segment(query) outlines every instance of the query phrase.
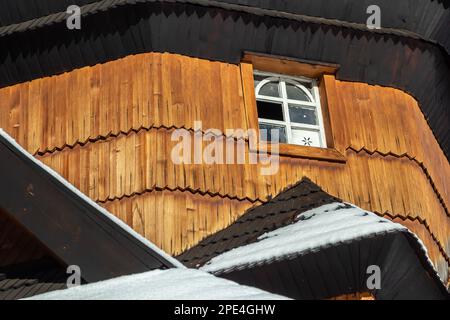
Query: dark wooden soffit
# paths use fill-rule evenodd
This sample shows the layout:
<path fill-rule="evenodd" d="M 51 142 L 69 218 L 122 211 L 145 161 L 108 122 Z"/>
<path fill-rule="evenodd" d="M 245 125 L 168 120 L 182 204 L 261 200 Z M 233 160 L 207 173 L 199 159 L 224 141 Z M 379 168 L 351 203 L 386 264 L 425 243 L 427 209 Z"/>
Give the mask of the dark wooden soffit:
<path fill-rule="evenodd" d="M 348 242 L 340 243 L 288 259 L 280 259 L 267 264 L 253 266 L 246 268 L 234 270 L 219 276 L 244 285 L 256 287 L 269 292 L 286 296 L 295 299 L 327 299 L 344 294 L 348 294 L 356 292 L 369 292 L 378 300 L 450 300 L 450 295 L 436 273 L 429 269 L 429 264 L 421 259 L 426 256 L 414 250 L 411 242 L 418 242 L 411 239 L 406 232 L 395 232 L 374 235 Z M 368 267 L 373 265 L 379 266 L 381 271 L 381 289 L 371 289 L 367 287 Z"/>
<path fill-rule="evenodd" d="M 65 264 L 80 266 L 83 278 L 88 282 L 93 282 L 129 274 L 144 272 L 149 270 L 170 268 L 175 266 L 164 257 L 144 244 L 69 188 L 21 152 L 8 140 L 0 135 L 0 208 L 50 250 L 52 254 Z"/>

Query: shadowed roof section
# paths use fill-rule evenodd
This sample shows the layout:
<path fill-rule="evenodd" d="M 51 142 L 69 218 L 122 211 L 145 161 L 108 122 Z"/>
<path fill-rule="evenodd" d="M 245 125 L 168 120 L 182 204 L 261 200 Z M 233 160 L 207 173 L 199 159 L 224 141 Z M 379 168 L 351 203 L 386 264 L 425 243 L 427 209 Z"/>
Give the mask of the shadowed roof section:
<path fill-rule="evenodd" d="M 51 252 L 36 239 L 7 215 L 4 211 L 0 210 L 0 300 L 8 300 L 19 299 L 46 292 L 65 288 L 67 277 L 66 271 L 67 267 L 52 256 Z"/>
<path fill-rule="evenodd" d="M 213 258 L 229 250 L 256 242 L 259 237 L 266 233 L 288 225 L 292 224 L 300 213 L 319 206 L 339 201 L 337 198 L 330 196 L 307 178 L 303 178 L 300 182 L 282 192 L 266 204 L 250 209 L 234 223 L 225 229 L 204 239 L 196 246 L 176 257 L 188 267 L 200 267 Z"/>
<path fill-rule="evenodd" d="M 427 251 L 419 239 L 405 227 L 328 195 L 308 179 L 304 178 L 294 186 L 287 189 L 265 204 L 250 210 L 229 227 L 205 239 L 196 246 L 177 257 L 185 264 L 243 284 L 257 287 L 267 291 L 298 299 L 324 299 L 357 292 L 369 292 L 377 299 L 449 299 L 448 292 L 427 255 Z M 367 280 L 370 275 L 367 271 L 370 266 L 378 266 L 381 272 L 381 288 L 369 288 Z"/>
<path fill-rule="evenodd" d="M 35 159 L 16 143 L 4 132 L 0 129 L 0 177 L 0 210 L 43 245 L 54 257 L 64 265 L 78 265 L 81 269 L 81 276 L 87 282 L 93 282 L 130 274 L 143 272 L 156 269 L 165 269 L 182 266 L 179 262 L 164 253 L 151 243 L 139 235 L 118 219 L 84 195 L 55 172 Z"/>
<path fill-rule="evenodd" d="M 0 300 L 13 300 L 20 299 L 51 291 L 65 289 L 67 278 L 66 269 L 50 258 L 46 258 L 6 267 L 0 267 Z"/>

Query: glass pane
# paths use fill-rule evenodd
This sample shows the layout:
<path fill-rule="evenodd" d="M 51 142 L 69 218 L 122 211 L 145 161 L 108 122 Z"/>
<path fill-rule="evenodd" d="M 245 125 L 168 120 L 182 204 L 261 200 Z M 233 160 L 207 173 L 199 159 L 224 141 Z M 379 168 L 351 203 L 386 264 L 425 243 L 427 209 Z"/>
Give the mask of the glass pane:
<path fill-rule="evenodd" d="M 292 143 L 295 144 L 307 146 L 321 147 L 321 141 L 320 132 L 315 130 L 309 130 L 296 128 L 292 128 L 291 133 L 292 131 Z"/>
<path fill-rule="evenodd" d="M 257 87 L 260 82 L 266 78 L 267 78 L 266 76 L 254 75 L 254 82 L 255 88 Z"/>
<path fill-rule="evenodd" d="M 288 83 L 286 83 L 286 87 L 287 95 L 288 99 L 311 102 L 311 100 L 303 90 L 296 86 L 292 84 Z"/>
<path fill-rule="evenodd" d="M 260 140 L 275 143 L 285 143 L 287 142 L 286 135 L 286 128 L 283 126 L 272 125 L 272 124 L 261 123 L 259 124 L 260 132 Z M 276 136 L 272 130 L 277 131 L 278 131 L 278 139 Z"/>
<path fill-rule="evenodd" d="M 315 108 L 300 106 L 289 104 L 289 112 L 290 120 L 291 122 L 302 123 L 312 125 L 317 125 L 317 117 L 316 110 Z"/>
<path fill-rule="evenodd" d="M 275 102 L 257 101 L 257 106 L 258 118 L 262 118 L 266 119 L 284 121 L 283 113 L 281 104 Z"/>
<path fill-rule="evenodd" d="M 260 95 L 275 97 L 280 97 L 279 90 L 279 83 L 277 82 L 270 82 L 262 86 L 258 93 Z"/>

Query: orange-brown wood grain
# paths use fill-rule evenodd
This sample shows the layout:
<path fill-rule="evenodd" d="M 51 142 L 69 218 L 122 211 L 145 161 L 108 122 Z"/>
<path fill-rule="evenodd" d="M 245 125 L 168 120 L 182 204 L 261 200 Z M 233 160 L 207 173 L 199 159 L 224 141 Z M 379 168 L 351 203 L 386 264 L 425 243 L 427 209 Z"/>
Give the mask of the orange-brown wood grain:
<path fill-rule="evenodd" d="M 316 160 L 285 157 L 281 157 L 279 173 L 265 177 L 260 176 L 262 164 L 213 164 L 209 165 L 203 164 L 174 164 L 171 160 L 171 151 L 177 142 L 170 141 L 173 130 L 161 129 L 151 129 L 96 142 L 40 157 L 42 161 L 60 172 L 65 172 L 70 182 L 95 200 L 102 202 L 129 197 L 136 193 L 141 194 L 156 188 L 197 192 L 232 200 L 264 201 L 270 196 L 274 196 L 288 185 L 293 184 L 306 175 L 330 193 L 371 211 L 396 213 L 404 217 L 420 217 L 428 221 L 432 230 L 443 246 L 448 242 L 450 233 L 449 218 L 428 179 L 419 165 L 410 159 L 369 153 L 365 151 L 356 152 L 350 149 L 345 152 L 347 162 L 343 164 Z M 105 185 L 100 190 L 99 181 L 105 181 L 110 177 L 115 177 L 107 189 Z M 110 153 L 113 160 L 108 162 L 101 162 L 100 154 Z M 146 145 L 146 149 L 137 147 L 141 144 Z M 139 177 L 150 177 L 145 182 Z"/>
<path fill-rule="evenodd" d="M 327 138 L 345 159 L 339 164 L 323 157 L 319 160 L 302 153 L 302 159 L 282 155 L 278 174 L 271 176 L 261 176 L 261 165 L 211 165 L 193 164 L 175 165 L 171 159 L 171 151 L 175 143 L 170 140 L 173 128 L 193 128 L 195 121 L 202 121 L 203 129 L 216 128 L 220 130 L 258 128 L 253 82 L 253 67 L 251 63 L 235 65 L 164 53 L 145 53 L 47 78 L 40 79 L 0 89 L 0 125 L 21 144 L 45 163 L 58 171 L 72 183 L 157 244 L 172 253 L 177 253 L 230 223 L 250 206 L 260 203 L 306 175 L 330 193 L 364 208 L 382 214 L 389 213 L 403 218 L 400 222 L 412 227 L 431 249 L 432 259 L 442 268 L 449 267 L 436 243 L 449 255 L 450 251 L 450 167 L 415 99 L 400 90 L 336 80 L 333 75 L 324 75 L 321 84 L 322 102 L 330 128 Z M 424 229 L 407 223 L 413 219 L 425 221 L 429 227 Z"/>
<path fill-rule="evenodd" d="M 30 152 L 49 150 L 78 142 L 84 142 L 88 139 L 137 128 L 153 126 L 171 126 L 192 128 L 195 120 L 202 120 L 204 128 L 217 128 L 223 130 L 230 127 L 246 128 L 245 118 L 241 117 L 240 111 L 244 106 L 239 66 L 169 54 L 146 53 L 136 56 L 132 56 L 107 63 L 75 70 L 69 73 L 41 79 L 0 89 L 1 104 L 0 117 L 0 126 L 9 132 Z"/>
<path fill-rule="evenodd" d="M 190 247 L 212 232 L 216 232 L 224 228 L 236 220 L 242 212 L 255 205 L 247 201 L 236 201 L 186 192 L 162 190 L 164 191 L 154 191 L 102 204 L 106 208 L 131 226 L 138 232 L 153 241 L 164 250 L 173 254 L 178 254 Z"/>

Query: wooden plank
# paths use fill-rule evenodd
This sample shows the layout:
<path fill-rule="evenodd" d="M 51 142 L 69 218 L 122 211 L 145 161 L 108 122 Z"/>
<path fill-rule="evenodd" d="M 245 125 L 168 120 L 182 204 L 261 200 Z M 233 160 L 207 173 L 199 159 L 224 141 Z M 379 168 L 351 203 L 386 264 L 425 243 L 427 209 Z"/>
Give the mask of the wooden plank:
<path fill-rule="evenodd" d="M 325 74 L 335 74 L 339 68 L 339 65 L 335 64 L 295 59 L 287 57 L 250 52 L 245 52 L 242 61 L 251 63 L 256 70 L 296 76 L 302 76 L 312 78 L 318 78 Z"/>

